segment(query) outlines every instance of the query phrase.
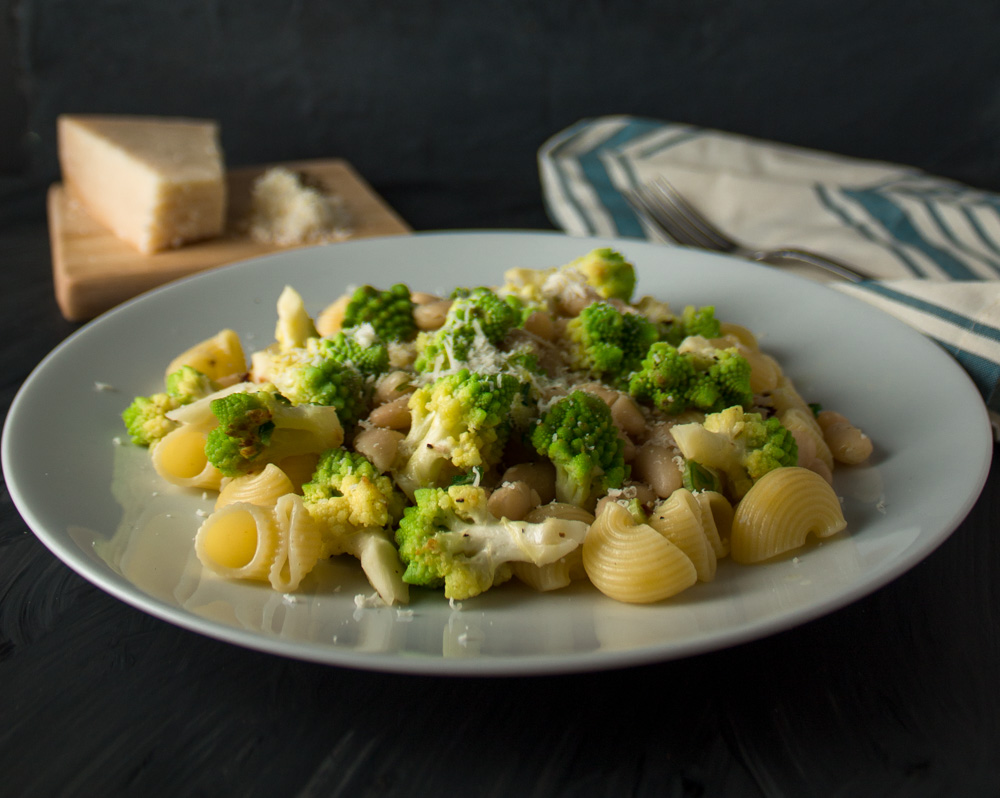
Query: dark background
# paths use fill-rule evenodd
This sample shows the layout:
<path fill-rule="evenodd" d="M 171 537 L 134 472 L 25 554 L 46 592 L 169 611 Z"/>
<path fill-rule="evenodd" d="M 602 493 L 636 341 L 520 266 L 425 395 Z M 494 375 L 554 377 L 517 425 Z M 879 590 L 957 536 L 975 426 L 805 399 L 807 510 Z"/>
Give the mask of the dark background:
<path fill-rule="evenodd" d="M 992 0 L 842 0 L 836 3 L 795 0 L 545 0 L 340 0 L 332 2 L 241 0 L 0 0 L 5 28 L 0 45 L 0 194 L 5 214 L 42 213 L 39 189 L 57 177 L 54 119 L 61 112 L 110 112 L 206 116 L 218 119 L 230 166 L 309 157 L 342 157 L 353 163 L 417 229 L 489 225 L 492 217 L 509 226 L 548 226 L 539 198 L 535 153 L 544 139 L 584 117 L 622 112 L 708 126 L 852 155 L 907 163 L 975 185 L 1000 190 L 1000 4 Z M 437 194 L 434 212 L 427 209 L 428 190 Z"/>
<path fill-rule="evenodd" d="M 0 795 L 21 798 L 65 796 L 354 796 L 685 797 L 997 798 L 1000 794 L 1000 501 L 1000 465 L 971 515 L 935 553 L 895 582 L 835 613 L 770 638 L 684 660 L 603 673 L 516 679 L 452 679 L 367 673 L 280 659 L 202 637 L 140 613 L 74 575 L 30 533 L 3 490 L 0 505 Z M 581 118 L 621 112 L 702 125 L 848 154 L 912 164 L 978 186 L 1000 190 L 1000 3 L 994 0 L 836 2 L 477 0 L 306 2 L 236 0 L 0 0 L 0 410 L 4 413 L 21 382 L 47 352 L 77 328 L 60 317 L 52 292 L 43 192 L 57 176 L 54 118 L 61 112 L 180 114 L 217 118 L 230 166 L 311 157 L 342 157 L 353 163 L 415 229 L 547 227 L 534 160 L 540 143 Z"/>

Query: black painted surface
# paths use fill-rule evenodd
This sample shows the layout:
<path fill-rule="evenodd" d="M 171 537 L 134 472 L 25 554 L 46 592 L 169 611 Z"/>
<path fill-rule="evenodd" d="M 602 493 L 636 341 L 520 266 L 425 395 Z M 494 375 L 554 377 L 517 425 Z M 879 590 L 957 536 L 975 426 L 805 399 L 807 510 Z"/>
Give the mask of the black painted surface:
<path fill-rule="evenodd" d="M 987 488 L 966 522 L 928 559 L 897 581 L 840 611 L 791 631 L 722 652 L 621 671 L 560 677 L 485 680 L 381 675 L 289 661 L 219 643 L 150 618 L 92 587 L 57 561 L 26 528 L 4 492 L 0 497 L 0 794 L 7 796 L 519 796 L 1000 796 L 1000 552 L 1000 466 L 994 466 Z M 416 229 L 545 226 L 534 168 L 534 152 L 545 137 L 584 116 L 623 111 L 698 123 L 859 155 L 909 162 L 977 184 L 1000 188 L 1000 49 L 994 45 L 1000 8 L 996 3 L 813 3 L 493 2 L 245 3 L 181 1 L 156 4 L 22 0 L 16 29 L 31 133 L 21 166 L 0 178 L 0 342 L 0 398 L 4 412 L 28 371 L 75 327 L 61 319 L 52 296 L 49 251 L 37 193 L 53 177 L 53 118 L 62 110 L 205 114 L 220 118 L 231 163 L 337 155 L 351 159 Z"/>
<path fill-rule="evenodd" d="M 65 111 L 202 115 L 220 119 L 227 158 L 232 165 L 311 157 L 346 157 L 380 188 L 441 185 L 466 192 L 468 201 L 455 204 L 444 224 L 467 227 L 496 215 L 498 204 L 483 195 L 496 191 L 517 227 L 544 224 L 545 218 L 523 209 L 523 198 L 537 194 L 535 154 L 542 140 L 584 117 L 623 112 L 712 127 L 863 157 L 900 161 L 979 186 L 1000 189 L 1000 49 L 995 46 L 1000 7 L 994 0 L 903 2 L 899 0 L 766 0 L 762 2 L 653 0 L 480 0 L 476 2 L 387 0 L 271 3 L 243 0 L 174 0 L 170 3 L 55 0 L 0 0 L 7 18 L 21 101 L 0 94 L 8 117 L 27 116 L 22 146 L 0 139 L 4 150 L 19 148 L 23 169 L 16 179 L 0 176 L 0 197 L 43 187 L 56 176 L 54 117 Z M 418 207 L 408 218 L 425 229 Z"/>

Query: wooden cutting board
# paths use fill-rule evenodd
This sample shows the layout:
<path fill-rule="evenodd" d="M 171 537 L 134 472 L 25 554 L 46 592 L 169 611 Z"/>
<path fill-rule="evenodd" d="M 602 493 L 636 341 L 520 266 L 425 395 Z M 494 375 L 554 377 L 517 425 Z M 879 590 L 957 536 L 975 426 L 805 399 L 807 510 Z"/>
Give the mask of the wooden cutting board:
<path fill-rule="evenodd" d="M 58 182 L 50 187 L 47 200 L 56 299 L 62 314 L 70 321 L 85 321 L 138 294 L 172 280 L 214 267 L 288 248 L 255 241 L 239 229 L 249 210 L 253 180 L 268 169 L 278 165 L 301 173 L 320 184 L 326 192 L 341 197 L 350 219 L 349 239 L 410 233 L 411 229 L 348 163 L 339 159 L 288 162 L 235 169 L 228 172 L 228 211 L 227 232 L 219 238 L 151 255 L 143 255 L 92 219 L 81 205 Z"/>

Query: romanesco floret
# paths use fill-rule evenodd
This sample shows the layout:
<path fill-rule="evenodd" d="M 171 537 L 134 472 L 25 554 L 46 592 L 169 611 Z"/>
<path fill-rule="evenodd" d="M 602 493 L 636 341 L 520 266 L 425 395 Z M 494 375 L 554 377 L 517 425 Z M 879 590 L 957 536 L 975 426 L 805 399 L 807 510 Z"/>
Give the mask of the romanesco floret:
<path fill-rule="evenodd" d="M 159 392 L 147 397 L 136 397 L 121 415 L 126 429 L 132 442 L 140 446 L 151 446 L 177 427 L 176 423 L 167 418 L 166 414 L 181 405 L 176 399 L 165 392 Z"/>
<path fill-rule="evenodd" d="M 193 367 L 185 365 L 167 375 L 165 381 L 166 392 L 177 399 L 182 404 L 188 404 L 197 400 L 203 398 L 216 391 L 219 387 L 217 383 L 206 375 Z"/>
<path fill-rule="evenodd" d="M 742 407 L 735 406 L 705 417 L 704 422 L 676 425 L 670 429 L 678 448 L 683 456 L 719 473 L 726 479 L 725 491 L 738 501 L 747 493 L 754 482 L 766 473 L 776 468 L 797 465 L 798 451 L 795 439 L 790 431 L 782 425 L 777 417 L 764 418 L 758 413 L 745 411 Z"/>
<path fill-rule="evenodd" d="M 444 486 L 455 476 L 477 466 L 488 469 L 500 460 L 512 425 L 512 416 L 517 417 L 524 395 L 520 381 L 508 374 L 480 374 L 463 369 L 419 388 L 410 398 L 411 424 L 408 434 L 399 445 L 400 456 L 394 472 L 397 483 L 410 497 L 419 486 Z"/>
<path fill-rule="evenodd" d="M 278 399 L 274 394 L 262 391 L 253 393 L 238 392 L 213 400 L 210 406 L 218 421 L 218 426 L 209 433 L 205 450 L 208 460 L 226 476 L 235 476 L 249 472 L 259 462 L 263 464 L 262 456 L 269 445 L 274 428 L 274 406 Z"/>
<path fill-rule="evenodd" d="M 618 252 L 610 248 L 599 248 L 564 265 L 543 269 L 533 269 L 525 267 L 515 267 L 505 271 L 503 285 L 497 290 L 500 295 L 517 297 L 533 308 L 547 307 L 558 298 L 559 294 L 567 290 L 577 290 L 591 293 L 595 298 L 618 299 L 629 303 L 637 282 L 634 266 Z"/>
<path fill-rule="evenodd" d="M 601 379 L 612 384 L 619 384 L 627 380 L 631 372 L 638 368 L 650 347 L 658 338 L 657 328 L 644 315 L 620 310 L 609 302 L 599 301 L 589 305 L 566 324 L 566 334 L 569 347 L 568 353 L 571 367 L 595 378 Z"/>
<path fill-rule="evenodd" d="M 421 333 L 417 338 L 418 355 L 413 367 L 419 372 L 446 370 L 468 361 L 473 351 L 484 346 L 496 348 L 511 329 L 522 322 L 522 303 L 515 298 L 503 298 L 489 288 L 480 287 L 456 291 L 442 328 L 430 333 Z"/>
<path fill-rule="evenodd" d="M 504 282 L 497 290 L 498 294 L 505 297 L 510 296 L 516 297 L 527 305 L 538 308 L 544 308 L 548 306 L 548 298 L 544 290 L 545 283 L 557 268 L 541 269 L 535 269 L 524 267 L 514 267 L 504 272 Z"/>
<path fill-rule="evenodd" d="M 368 285 L 361 286 L 354 291 L 345 309 L 341 328 L 346 329 L 370 323 L 378 336 L 384 341 L 410 341 L 417 335 L 417 328 L 413 313 L 414 307 L 409 288 L 403 284 L 397 284 L 386 290 L 380 290 Z"/>
<path fill-rule="evenodd" d="M 636 285 L 636 274 L 633 264 L 625 260 L 622 254 L 612 248 L 598 248 L 583 256 L 574 260 L 562 267 L 564 269 L 577 271 L 584 275 L 585 279 L 603 297 L 609 299 L 613 298 L 630 302 Z"/>
<path fill-rule="evenodd" d="M 342 444 L 344 434 L 336 409 L 328 406 L 312 405 L 293 406 L 281 394 L 267 390 L 232 392 L 210 400 L 209 408 L 219 423 L 207 435 L 205 454 L 209 462 L 226 476 L 236 476 L 256 470 L 283 457 L 320 451 Z"/>
<path fill-rule="evenodd" d="M 359 529 L 369 527 L 384 528 L 397 523 L 406 499 L 394 486 L 391 477 L 381 474 L 364 455 L 338 446 L 323 453 L 309 482 L 303 485 L 304 502 L 311 515 L 326 526 L 334 538 L 352 534 Z"/>
<path fill-rule="evenodd" d="M 721 337 L 721 324 L 714 314 L 714 306 L 706 306 L 698 308 L 690 305 L 684 308 L 680 316 L 674 317 L 671 321 L 660 325 L 660 335 L 661 339 L 678 346 L 687 336 L 700 336 L 707 339 Z"/>
<path fill-rule="evenodd" d="M 331 357 L 345 364 L 353 366 L 365 377 L 377 377 L 389 370 L 390 358 L 387 345 L 378 338 L 372 326 L 368 324 L 339 331 L 331 336 L 319 339 L 312 346 L 322 355 Z"/>
<path fill-rule="evenodd" d="M 266 352 L 254 357 L 254 367 L 258 377 L 270 381 L 283 396 L 296 405 L 312 404 L 335 407 L 344 427 L 351 426 L 366 413 L 371 392 L 371 386 L 361 371 L 354 365 L 341 359 L 343 355 L 333 340 L 313 337 L 305 341 L 305 346 L 275 354 Z"/>
<path fill-rule="evenodd" d="M 628 384 L 629 393 L 640 402 L 651 405 L 668 414 L 678 414 L 690 408 L 704 412 L 717 412 L 735 405 L 748 406 L 754 401 L 750 383 L 750 363 L 734 348 L 681 351 L 667 342 L 653 343 L 638 370 L 631 374 Z"/>
<path fill-rule="evenodd" d="M 484 488 L 471 485 L 458 485 L 447 488 L 421 488 L 414 493 L 415 505 L 406 508 L 395 535 L 401 558 L 406 565 L 403 580 L 412 585 L 443 589 L 448 599 L 467 600 L 511 578 L 510 562 L 529 562 L 539 566 L 558 561 L 580 545 L 589 527 L 587 522 L 553 518 L 537 523 L 495 518 L 487 508 L 488 493 Z"/>
<path fill-rule="evenodd" d="M 620 488 L 627 474 L 624 458 L 624 443 L 613 421 L 610 410 L 606 403 L 595 395 L 581 391 L 575 391 L 555 401 L 544 414 L 531 433 L 530 442 L 537 452 L 550 460 L 556 468 L 556 500 L 592 509 L 599 498 L 612 488 Z"/>
<path fill-rule="evenodd" d="M 183 366 L 167 375 L 165 382 L 166 390 L 147 397 L 136 397 L 121 415 L 131 441 L 140 446 L 152 446 L 179 425 L 175 422 L 169 419 L 166 414 L 173 410 L 202 398 L 215 391 L 218 387 L 213 380 L 191 366 Z"/>
<path fill-rule="evenodd" d="M 323 528 L 324 551 L 329 555 L 348 554 L 358 558 L 369 581 L 387 604 L 408 602 L 408 586 L 402 581 L 403 567 L 393 542 L 392 529 L 400 518 L 406 501 L 405 496 L 396 489 L 390 477 L 380 473 L 365 456 L 338 446 L 322 454 L 310 481 L 303 485 L 303 502 L 308 512 Z"/>

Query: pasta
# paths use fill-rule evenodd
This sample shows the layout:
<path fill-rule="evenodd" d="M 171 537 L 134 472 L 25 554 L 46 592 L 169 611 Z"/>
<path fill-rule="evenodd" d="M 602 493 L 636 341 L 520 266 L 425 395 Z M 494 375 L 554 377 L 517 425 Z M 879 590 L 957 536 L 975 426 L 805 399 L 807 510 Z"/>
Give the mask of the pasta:
<path fill-rule="evenodd" d="M 628 603 L 653 603 L 670 597 L 692 586 L 698 579 L 696 567 L 684 551 L 660 532 L 646 524 L 636 524 L 630 513 L 622 506 L 613 502 L 607 504 L 604 510 L 591 527 L 583 543 L 582 552 L 584 568 L 589 579 L 602 593 L 616 600 Z"/>
<path fill-rule="evenodd" d="M 209 377 L 217 380 L 233 375 L 243 374 L 246 370 L 246 360 L 241 342 L 237 333 L 231 329 L 224 329 L 212 337 L 200 342 L 176 357 L 167 367 L 165 374 L 168 375 L 176 371 L 183 365 L 191 366 Z"/>
<path fill-rule="evenodd" d="M 832 488 L 825 480 L 814 472 L 800 467 L 774 469 L 759 479 L 736 508 L 732 525 L 731 556 L 738 563 L 758 563 L 802 547 L 808 535 L 812 534 L 821 539 L 836 534 L 847 527 L 839 500 Z"/>
<path fill-rule="evenodd" d="M 269 462 L 262 471 L 248 474 L 227 480 L 222 486 L 216 499 L 215 508 L 218 509 L 229 504 L 240 503 L 247 503 L 259 506 L 274 506 L 281 496 L 295 493 L 295 487 L 285 472 L 275 464 Z"/>
<path fill-rule="evenodd" d="M 203 567 L 217 576 L 286 592 L 304 589 L 318 563 L 333 556 L 353 556 L 384 604 L 408 603 L 412 584 L 473 596 L 513 578 L 541 594 L 587 582 L 613 601 L 642 604 L 664 601 L 699 584 L 721 580 L 727 569 L 770 561 L 843 531 L 847 523 L 833 484 L 836 470 L 865 463 L 875 449 L 872 441 L 844 415 L 809 402 L 748 327 L 714 319 L 714 307 L 674 312 L 662 298 L 631 298 L 629 264 L 599 251 L 547 271 L 513 268 L 498 287 L 459 290 L 446 298 L 397 286 L 383 294 L 368 285 L 364 297 L 380 302 L 361 317 L 351 293 L 329 299 L 314 321 L 301 294 L 286 285 L 277 298 L 274 340 L 249 353 L 229 327 L 187 349 L 168 363 L 165 393 L 137 398 L 123 415 L 131 439 L 149 448 L 152 467 L 163 480 L 184 489 L 216 492 L 214 507 L 194 533 L 194 550 Z M 499 411 L 475 404 L 469 411 L 455 393 L 436 395 L 431 389 L 469 372 L 483 379 L 482 395 L 510 397 Z M 596 307 L 615 316 L 600 332 L 638 326 L 620 339 L 603 341 L 581 321 Z M 583 397 L 568 430 L 542 428 L 550 409 L 575 396 Z M 408 549 L 403 531 L 433 509 L 429 544 Z M 419 582 L 428 560 L 448 556 L 450 570 Z M 463 305 L 474 292 L 486 292 L 497 302 L 472 310 Z M 565 463 L 558 458 L 595 429 L 604 430 Z M 511 317 L 496 334 L 496 307 L 506 308 Z M 447 336 L 458 320 L 469 324 L 461 335 Z M 389 336 L 386 326 L 399 323 L 408 333 Z M 435 496 L 430 510 L 419 503 L 426 493 Z M 518 388 L 504 393 L 512 375 Z"/>
<path fill-rule="evenodd" d="M 210 515 L 199 528 L 195 538 L 195 551 L 202 564 L 216 573 L 227 578 L 266 581 L 276 590 L 284 592 L 296 590 L 303 579 L 318 563 L 322 555 L 322 543 L 320 527 L 303 507 L 301 497 L 294 494 L 284 494 L 270 507 L 243 502 L 228 503 Z"/>
<path fill-rule="evenodd" d="M 164 479 L 172 484 L 184 487 L 216 490 L 220 488 L 223 476 L 208 460 L 205 454 L 206 432 L 198 427 L 185 425 L 177 428 L 166 435 L 154 448 L 151 454 L 151 461 L 156 472 Z"/>
<path fill-rule="evenodd" d="M 707 538 L 715 552 L 717 558 L 725 558 L 729 553 L 729 543 L 734 513 L 731 503 L 720 493 L 716 491 L 703 490 L 694 495 L 701 512 L 703 527 Z"/>
<path fill-rule="evenodd" d="M 654 529 L 678 547 L 691 560 L 699 581 L 712 581 L 715 576 L 718 560 L 715 549 L 706 533 L 701 506 L 689 490 L 680 487 L 667 499 L 656 505 L 648 523 Z"/>

